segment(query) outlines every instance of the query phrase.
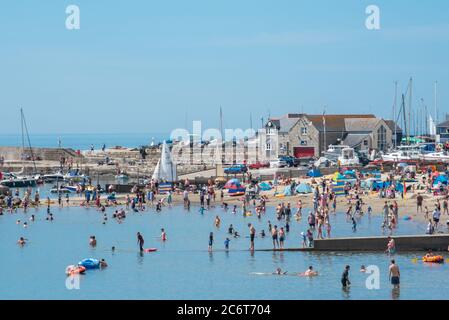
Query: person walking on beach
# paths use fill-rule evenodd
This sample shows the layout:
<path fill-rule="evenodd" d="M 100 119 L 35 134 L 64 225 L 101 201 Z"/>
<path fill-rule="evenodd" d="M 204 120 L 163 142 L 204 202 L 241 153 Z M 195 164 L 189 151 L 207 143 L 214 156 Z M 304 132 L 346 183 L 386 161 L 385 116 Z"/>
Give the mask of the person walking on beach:
<path fill-rule="evenodd" d="M 209 242 L 208 251 L 211 252 L 212 252 L 212 248 L 214 240 L 213 232 L 210 232 L 209 238 Z"/>
<path fill-rule="evenodd" d="M 392 259 L 389 268 L 389 278 L 394 289 L 399 288 L 400 284 L 400 273 L 398 265 L 396 264 L 394 259 Z"/>
<path fill-rule="evenodd" d="M 144 243 L 144 239 L 140 232 L 137 232 L 137 240 L 139 247 L 139 248 L 141 252 L 144 251 L 144 247 L 143 249 Z"/>
<path fill-rule="evenodd" d="M 254 226 L 251 223 L 249 224 L 248 225 L 250 233 L 250 251 L 254 251 L 254 240 L 256 232 L 256 230 Z"/>
<path fill-rule="evenodd" d="M 419 209 L 422 213 L 423 209 L 422 207 L 423 203 L 423 196 L 420 194 L 419 193 L 416 199 L 417 205 L 417 214 L 419 211 Z"/>
<path fill-rule="evenodd" d="M 349 279 L 349 274 L 350 266 L 348 265 L 346 265 L 341 278 L 341 281 L 343 288 L 347 288 L 351 283 Z"/>

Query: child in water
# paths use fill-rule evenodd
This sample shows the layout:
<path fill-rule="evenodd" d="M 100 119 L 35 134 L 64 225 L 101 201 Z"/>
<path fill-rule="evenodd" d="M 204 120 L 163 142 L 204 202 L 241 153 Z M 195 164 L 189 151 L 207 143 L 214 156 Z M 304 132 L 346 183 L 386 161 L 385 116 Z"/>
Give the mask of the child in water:
<path fill-rule="evenodd" d="M 231 239 L 227 238 L 226 239 L 224 242 L 226 252 L 227 251 L 229 250 L 229 246 L 230 240 Z"/>

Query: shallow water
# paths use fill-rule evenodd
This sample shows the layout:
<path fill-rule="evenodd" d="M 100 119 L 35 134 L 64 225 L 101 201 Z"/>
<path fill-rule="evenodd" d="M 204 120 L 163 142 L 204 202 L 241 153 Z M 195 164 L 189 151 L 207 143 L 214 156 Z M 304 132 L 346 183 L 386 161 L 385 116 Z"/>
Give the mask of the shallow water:
<path fill-rule="evenodd" d="M 38 218 L 25 229 L 16 223 L 16 219 L 26 220 L 34 209 L 26 213 L 0 215 L 0 256 L 3 262 L 0 266 L 0 299 L 242 299 L 444 299 L 449 296 L 449 274 L 447 265 L 427 265 L 412 259 L 423 255 L 419 253 L 399 254 L 395 257 L 401 269 L 402 281 L 400 293 L 393 292 L 388 282 L 388 266 L 390 257 L 384 254 L 364 253 L 353 254 L 349 253 L 257 252 L 253 254 L 246 250 L 249 245 L 247 222 L 253 222 L 258 232 L 262 229 L 267 230 L 267 220 L 274 222 L 274 207 L 259 221 L 253 216 L 244 218 L 218 208 L 207 212 L 201 217 L 197 207 L 188 212 L 179 207 L 165 208 L 160 214 L 151 209 L 144 213 L 130 213 L 121 225 L 110 218 L 105 226 L 101 224 L 102 218 L 96 209 L 74 208 L 52 209 L 55 217 L 54 222 L 45 221 L 45 208 L 34 211 Z M 342 213 L 332 217 L 333 236 L 380 235 L 380 218 L 375 216 L 361 218 L 355 234 Z M 66 285 L 65 267 L 87 257 L 105 258 L 110 266 L 103 270 L 90 270 L 80 277 L 80 290 L 67 290 Z M 365 285 L 368 275 L 358 272 L 361 264 L 378 266 L 380 270 L 380 290 L 368 290 Z M 300 245 L 299 233 L 306 229 L 304 218 L 301 222 L 292 221 L 285 247 L 296 247 Z M 276 276 L 269 274 L 279 267 L 291 273 L 304 272 L 310 264 L 321 274 L 311 279 L 292 275 Z M 397 234 L 422 234 L 425 227 L 413 221 L 401 221 Z M 346 263 L 352 266 L 350 277 L 352 284 L 349 292 L 342 291 L 340 277 Z M 136 231 L 141 231 L 145 238 L 145 247 L 157 247 L 157 252 L 140 255 L 136 242 Z M 223 242 L 227 236 L 227 229 L 230 223 L 244 236 L 236 239 L 231 238 L 230 252 L 225 252 Z M 271 248 L 271 239 L 256 238 L 256 248 Z M 207 253 L 208 237 L 212 230 L 215 235 L 214 253 Z M 169 240 L 164 244 L 157 239 L 162 227 L 166 228 Z M 94 249 L 88 246 L 89 235 L 95 235 L 99 245 Z M 15 243 L 21 235 L 30 240 L 22 249 Z M 213 227 L 215 215 L 221 215 L 222 225 L 220 229 Z M 113 245 L 117 248 L 115 254 L 110 250 Z M 109 218 L 114 209 L 108 209 Z"/>

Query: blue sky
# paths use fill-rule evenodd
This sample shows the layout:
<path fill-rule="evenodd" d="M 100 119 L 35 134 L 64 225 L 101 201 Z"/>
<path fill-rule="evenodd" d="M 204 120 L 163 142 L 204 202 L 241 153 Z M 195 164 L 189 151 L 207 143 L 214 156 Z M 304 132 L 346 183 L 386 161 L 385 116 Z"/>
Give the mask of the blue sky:
<path fill-rule="evenodd" d="M 0 87 L 1 133 L 17 133 L 20 129 L 18 106 L 24 107 L 31 132 L 42 133 L 168 132 L 194 120 L 203 120 L 203 127 L 217 127 L 219 122 L 219 106 L 224 107 L 224 126 L 248 128 L 251 114 L 255 125 L 259 125 L 262 117 L 292 112 L 320 113 L 326 105 L 328 113 L 372 113 L 391 119 L 395 80 L 399 81 L 399 91 L 404 91 L 410 76 L 414 78 L 414 105 L 422 98 L 431 108 L 433 104 L 433 82 L 438 80 L 440 112 L 448 111 L 449 90 L 449 1 L 372 0 L 312 1 L 222 0 L 159 1 L 53 0 L 39 1 L 3 0 L 0 4 Z M 365 28 L 365 8 L 371 4 L 379 5 L 381 12 L 381 31 L 370 31 Z M 81 30 L 70 31 L 65 28 L 66 5 L 77 4 L 81 12 Z"/>

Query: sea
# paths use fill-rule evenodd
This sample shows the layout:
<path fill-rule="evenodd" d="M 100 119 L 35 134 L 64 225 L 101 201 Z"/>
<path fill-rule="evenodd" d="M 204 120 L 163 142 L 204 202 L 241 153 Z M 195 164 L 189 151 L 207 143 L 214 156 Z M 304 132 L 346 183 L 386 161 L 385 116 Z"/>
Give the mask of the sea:
<path fill-rule="evenodd" d="M 201 214 L 198 207 L 192 207 L 189 212 L 180 206 L 164 207 L 160 213 L 151 207 L 140 213 L 129 212 L 123 222 L 119 223 L 111 217 L 116 208 L 107 208 L 107 222 L 103 224 L 103 215 L 94 208 L 73 207 L 53 208 L 54 221 L 46 221 L 46 208 L 32 209 L 27 213 L 21 212 L 0 215 L 0 253 L 3 261 L 0 265 L 0 299 L 260 299 L 299 300 L 318 299 L 356 300 L 361 299 L 427 299 L 449 299 L 449 265 L 445 264 L 426 264 L 421 261 L 422 252 L 397 253 L 393 256 L 383 253 L 320 252 L 291 252 L 249 251 L 248 223 L 253 223 L 258 233 L 263 229 L 267 232 L 268 220 L 281 227 L 284 223 L 275 219 L 275 208 L 270 208 L 260 220 L 253 216 L 246 217 L 226 211 L 218 206 Z M 359 217 L 356 232 L 352 228 L 352 224 L 342 212 L 331 217 L 332 237 L 382 235 L 380 216 Z M 67 278 L 65 268 L 85 258 L 105 259 L 110 266 L 102 270 L 90 270 L 75 279 Z M 286 247 L 301 247 L 301 232 L 307 229 L 307 218 L 297 221 L 293 219 L 286 241 Z M 396 259 L 401 271 L 401 290 L 394 290 L 389 282 L 388 269 L 391 258 Z M 425 226 L 418 222 L 401 220 L 396 234 L 424 234 Z M 351 266 L 349 277 L 352 283 L 348 290 L 342 289 L 340 278 L 346 264 Z M 137 232 L 143 233 L 146 248 L 156 248 L 157 252 L 139 253 L 136 237 Z M 271 238 L 258 236 L 255 240 L 256 249 L 272 248 Z M 320 275 L 312 278 L 300 277 L 298 273 L 305 271 L 311 265 Z M 230 223 L 241 234 L 241 238 L 234 238 L 226 232 Z M 214 232 L 213 252 L 208 252 L 209 232 Z M 99 242 L 96 248 L 89 247 L 88 240 L 94 234 Z M 23 248 L 15 243 L 20 236 L 29 240 Z M 166 242 L 160 241 L 161 228 L 165 228 L 168 238 Z M 279 267 L 288 274 L 283 276 L 271 274 Z M 222 222 L 219 228 L 214 227 L 214 218 L 219 215 Z M 224 241 L 230 237 L 230 251 L 224 251 Z M 364 273 L 360 272 L 361 265 L 365 265 L 370 272 Z M 36 222 L 28 221 L 31 214 L 36 215 Z M 28 228 L 23 227 L 24 220 L 28 222 Z"/>
<path fill-rule="evenodd" d="M 161 133 L 95 133 L 91 134 L 85 133 L 65 133 L 63 134 L 30 134 L 29 138 L 32 147 L 44 147 L 55 148 L 61 146 L 64 148 L 71 148 L 75 150 L 89 150 L 92 144 L 95 149 L 101 149 L 104 143 L 107 148 L 116 146 L 129 147 L 133 148 L 145 145 L 149 145 L 153 142 L 156 144 L 165 140 L 169 139 L 169 134 Z M 22 134 L 0 134 L 0 146 L 22 146 Z M 27 138 L 25 136 L 25 146 L 29 145 Z"/>

